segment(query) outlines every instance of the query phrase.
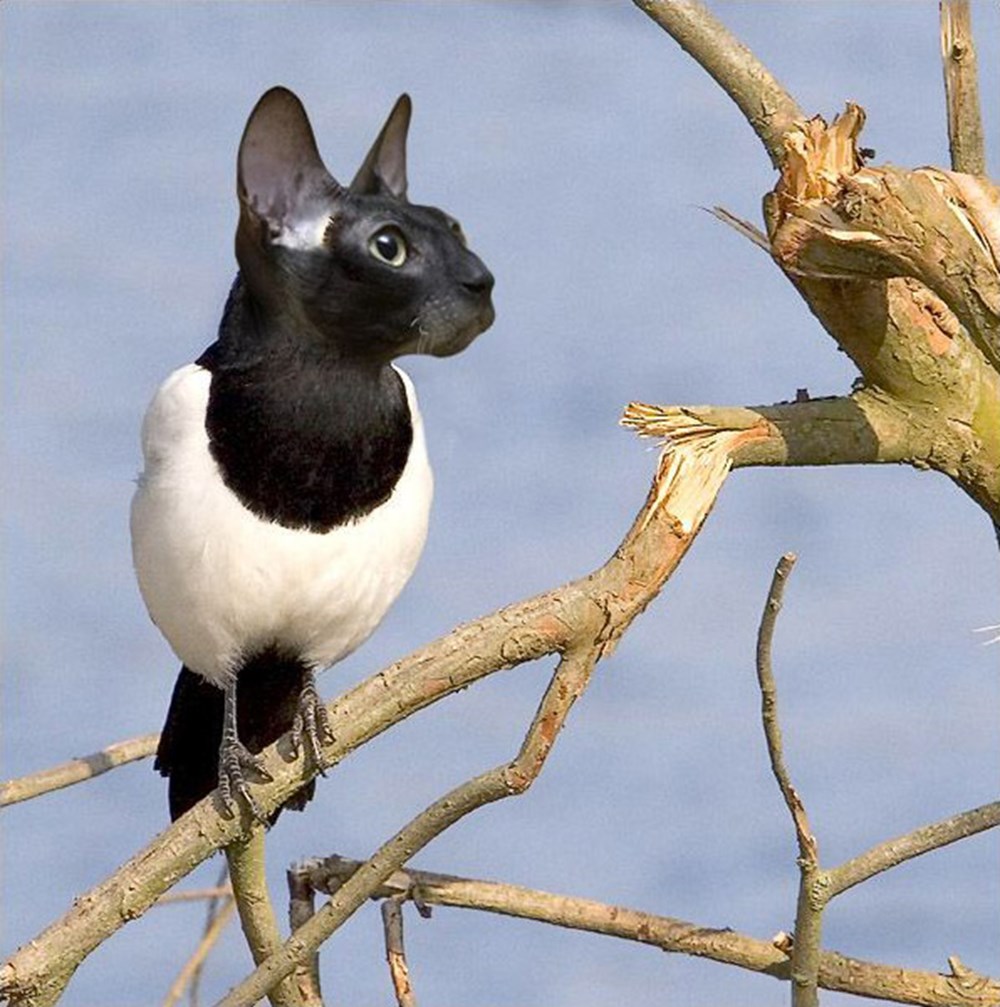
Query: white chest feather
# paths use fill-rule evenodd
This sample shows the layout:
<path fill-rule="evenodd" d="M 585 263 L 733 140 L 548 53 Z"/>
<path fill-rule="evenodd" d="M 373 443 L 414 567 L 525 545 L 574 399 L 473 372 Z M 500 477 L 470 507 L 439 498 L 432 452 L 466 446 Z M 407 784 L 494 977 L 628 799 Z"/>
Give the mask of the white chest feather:
<path fill-rule="evenodd" d="M 132 504 L 131 523 L 133 556 L 141 592 L 151 616 L 181 660 L 193 671 L 222 686 L 244 656 L 275 643 L 317 668 L 326 667 L 352 651 L 369 636 L 412 574 L 425 541 L 433 487 L 421 419 L 411 381 L 401 370 L 413 425 L 413 441 L 404 470 L 389 499 L 363 518 L 324 533 L 292 529 L 258 518 L 226 487 L 210 450 L 204 422 L 210 386 L 210 372 L 194 364 L 176 370 L 162 385 L 146 413 L 142 435 L 144 466 Z"/>

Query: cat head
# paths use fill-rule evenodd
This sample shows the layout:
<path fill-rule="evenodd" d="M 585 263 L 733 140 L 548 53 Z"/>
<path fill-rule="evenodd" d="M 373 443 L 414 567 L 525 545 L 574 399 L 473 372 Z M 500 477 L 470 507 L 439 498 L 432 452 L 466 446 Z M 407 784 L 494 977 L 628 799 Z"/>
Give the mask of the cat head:
<path fill-rule="evenodd" d="M 493 322 L 492 275 L 478 257 L 467 248 L 459 223 L 440 210 L 407 201 L 406 140 L 412 105 L 407 95 L 400 96 L 351 184 L 344 187 L 329 174 L 322 161 L 303 105 L 290 90 L 276 86 L 262 96 L 249 117 L 239 149 L 237 176 L 240 214 L 235 251 L 245 285 L 260 309 L 325 342 L 339 353 L 382 361 L 413 352 L 446 357 L 463 349 Z"/>

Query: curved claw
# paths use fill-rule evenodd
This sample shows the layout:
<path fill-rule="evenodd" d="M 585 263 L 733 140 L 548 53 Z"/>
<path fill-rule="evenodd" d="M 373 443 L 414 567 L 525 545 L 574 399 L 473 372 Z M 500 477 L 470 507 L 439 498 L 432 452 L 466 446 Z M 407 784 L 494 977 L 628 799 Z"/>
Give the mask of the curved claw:
<path fill-rule="evenodd" d="M 266 824 L 268 820 L 251 794 L 244 772 L 253 772 L 268 782 L 273 778 L 265 768 L 263 758 L 259 755 L 252 753 L 238 740 L 225 739 L 220 747 L 219 762 L 219 788 L 223 803 L 228 813 L 235 813 L 240 799 L 249 810 L 254 819 L 259 823 Z"/>
<path fill-rule="evenodd" d="M 321 775 L 325 776 L 325 761 L 322 751 L 323 741 L 334 740 L 327 712 L 317 692 L 313 673 L 309 671 L 300 693 L 299 707 L 294 719 L 291 734 L 292 751 L 297 755 L 301 751 L 303 739 L 307 740 L 309 755 Z"/>

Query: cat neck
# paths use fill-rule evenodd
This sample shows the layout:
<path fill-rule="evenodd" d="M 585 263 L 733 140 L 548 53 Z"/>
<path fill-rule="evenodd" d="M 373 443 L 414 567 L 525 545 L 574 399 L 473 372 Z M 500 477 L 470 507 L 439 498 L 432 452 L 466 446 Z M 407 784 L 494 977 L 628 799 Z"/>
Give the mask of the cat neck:
<path fill-rule="evenodd" d="M 303 332 L 293 318 L 274 318 L 261 309 L 238 276 L 226 305 L 218 339 L 197 362 L 212 373 L 206 424 L 210 447 L 226 485 L 246 507 L 262 518 L 290 527 L 322 532 L 365 516 L 389 498 L 404 469 L 413 439 L 413 424 L 405 386 L 399 372 L 388 363 L 349 356 L 314 332 Z"/>

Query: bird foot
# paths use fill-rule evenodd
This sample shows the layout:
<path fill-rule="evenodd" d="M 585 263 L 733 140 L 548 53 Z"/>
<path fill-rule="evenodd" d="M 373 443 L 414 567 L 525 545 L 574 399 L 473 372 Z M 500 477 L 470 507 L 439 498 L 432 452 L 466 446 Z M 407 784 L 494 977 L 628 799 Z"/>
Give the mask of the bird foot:
<path fill-rule="evenodd" d="M 239 801 L 243 802 L 257 822 L 264 824 L 268 821 L 250 792 L 244 773 L 251 772 L 258 775 L 265 781 L 270 781 L 272 777 L 265 767 L 262 756 L 252 753 L 237 739 L 225 739 L 220 747 L 219 762 L 219 789 L 225 809 L 230 816 L 238 809 Z"/>
<path fill-rule="evenodd" d="M 302 749 L 303 739 L 307 744 L 309 755 L 321 774 L 325 776 L 325 761 L 322 750 L 323 742 L 333 740 L 333 735 L 326 709 L 317 692 L 313 675 L 310 672 L 300 693 L 299 706 L 293 722 L 291 733 L 292 752 L 297 756 Z"/>

